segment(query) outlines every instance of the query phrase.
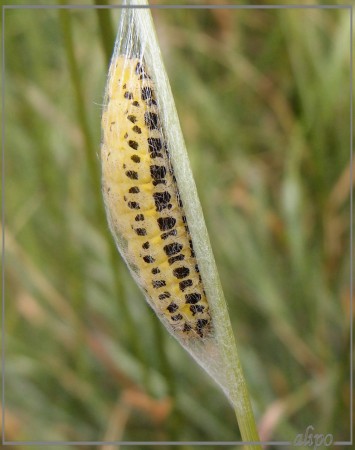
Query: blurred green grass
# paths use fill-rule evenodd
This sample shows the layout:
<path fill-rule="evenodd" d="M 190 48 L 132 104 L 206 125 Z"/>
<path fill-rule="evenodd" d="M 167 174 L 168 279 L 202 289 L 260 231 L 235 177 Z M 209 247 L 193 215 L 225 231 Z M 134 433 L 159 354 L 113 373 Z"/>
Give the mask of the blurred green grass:
<path fill-rule="evenodd" d="M 258 423 L 264 440 L 291 440 L 311 423 L 319 433 L 333 433 L 336 440 L 349 440 L 349 307 L 350 303 L 349 272 L 349 146 L 349 12 L 345 10 L 198 10 L 154 10 L 153 14 L 231 316 Z M 6 320 L 6 440 L 124 440 L 128 441 L 197 440 L 239 440 L 233 411 L 220 391 L 166 332 L 148 308 L 116 251 L 106 223 L 100 191 L 100 118 L 108 59 L 113 47 L 112 34 L 118 23 L 119 11 L 69 10 L 34 10 L 6 10 L 5 180 L 6 220 L 5 284 Z"/>

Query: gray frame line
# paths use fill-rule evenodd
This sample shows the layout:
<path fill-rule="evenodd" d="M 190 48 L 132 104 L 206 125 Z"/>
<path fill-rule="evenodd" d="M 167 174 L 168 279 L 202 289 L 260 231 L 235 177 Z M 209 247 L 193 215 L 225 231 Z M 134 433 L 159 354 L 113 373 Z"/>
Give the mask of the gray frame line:
<path fill-rule="evenodd" d="M 349 85 L 350 95 L 350 214 L 350 312 L 349 316 L 350 328 L 350 441 L 335 441 L 331 445 L 346 446 L 352 445 L 353 441 L 353 362 L 352 358 L 353 348 L 353 329 L 352 325 L 353 297 L 353 281 L 352 277 L 353 259 L 352 245 L 353 241 L 352 225 L 353 221 L 352 217 L 353 207 L 352 182 L 353 170 L 352 166 L 353 158 L 353 86 L 352 78 L 353 74 L 352 64 L 353 60 L 353 47 L 352 43 L 353 29 L 353 8 L 352 4 L 336 5 L 295 5 L 148 5 L 24 5 L 2 5 L 2 12 L 2 87 L 1 91 L 2 95 L 2 118 L 1 122 L 2 134 L 2 168 L 1 172 L 2 178 L 1 184 L 2 188 L 1 198 L 2 204 L 1 210 L 2 232 L 2 291 L 2 329 L 1 333 L 2 341 L 1 349 L 2 373 L 2 444 L 11 446 L 22 445 L 31 446 L 35 445 L 42 446 L 47 445 L 51 446 L 58 445 L 124 445 L 128 446 L 139 445 L 203 445 L 207 446 L 218 445 L 222 446 L 237 445 L 256 445 L 293 446 L 293 441 L 269 441 L 255 442 L 233 441 L 111 441 L 5 441 L 5 434 L 5 303 L 5 175 L 5 53 L 5 10 L 16 9 L 117 9 L 131 8 L 142 9 L 148 8 L 153 9 L 244 9 L 248 10 L 261 9 L 348 9 L 350 14 L 350 81 Z"/>
<path fill-rule="evenodd" d="M 2 287 L 1 291 L 2 299 L 2 319 L 1 317 L 2 331 L 1 335 L 2 337 L 1 348 L 2 354 L 1 358 L 2 378 L 1 384 L 2 386 L 2 393 L 1 397 L 2 401 L 2 443 L 5 439 L 5 364 L 5 290 L 5 196 L 4 192 L 5 188 L 5 172 L 4 168 L 5 162 L 5 87 L 5 34 L 4 30 L 5 26 L 5 9 L 2 9 L 2 46 L 1 44 L 2 52 L 2 88 L 1 93 L 2 97 L 1 101 L 2 107 L 2 118 L 1 122 L 2 138 L 2 149 L 1 160 L 2 164 L 1 175 L 2 178 L 1 183 L 2 190 L 1 195 L 1 213 L 2 235 L 2 254 L 1 258 L 2 264 L 2 272 L 1 276 L 2 282 Z"/>
<path fill-rule="evenodd" d="M 350 266 L 350 340 L 350 352 L 349 356 L 350 360 L 350 441 L 353 442 L 353 365 L 353 329 L 352 325 L 353 309 L 353 281 L 352 277 L 353 269 L 353 228 L 353 191 L 352 187 L 353 173 L 353 38 L 353 10 L 351 6 L 350 13 L 350 53 L 349 57 L 350 61 L 350 178 L 349 182 L 350 196 Z"/>
<path fill-rule="evenodd" d="M 4 9 L 80 9 L 123 9 L 127 8 L 142 9 L 217 9 L 345 9 L 352 8 L 351 4 L 337 5 L 299 5 L 295 4 L 285 5 L 208 5 L 162 5 L 148 5 L 150 6 L 142 5 L 38 5 L 34 4 L 32 5 L 4 5 Z"/>
<path fill-rule="evenodd" d="M 64 442 L 60 441 L 43 441 L 39 442 L 23 441 L 7 441 L 3 443 L 9 445 L 24 445 L 28 446 L 37 445 L 76 445 L 124 445 L 128 446 L 141 445 L 154 445 L 158 446 L 165 445 L 170 445 L 174 446 L 181 445 L 196 445 L 213 446 L 217 445 L 222 446 L 239 445 L 243 446 L 247 444 L 252 445 L 273 445 L 277 446 L 286 445 L 292 445 L 292 441 L 282 441 L 274 442 L 272 441 L 256 442 L 213 441 L 118 441 L 86 441 L 81 442 L 73 441 Z"/>
<path fill-rule="evenodd" d="M 174 446 L 181 445 L 197 445 L 210 446 L 215 445 L 224 446 L 255 445 L 266 446 L 270 445 L 279 446 L 292 446 L 294 445 L 292 441 L 265 441 L 259 442 L 225 441 L 42 441 L 38 442 L 30 441 L 6 441 L 2 444 L 9 445 L 24 445 L 29 446 L 38 445 L 42 446 L 46 445 L 50 446 L 67 445 L 76 445 L 80 446 L 87 445 L 124 445 L 128 446 L 141 445 L 157 445 L 155 446 L 170 445 Z M 335 441 L 330 445 L 347 446 L 353 445 L 351 441 Z"/>

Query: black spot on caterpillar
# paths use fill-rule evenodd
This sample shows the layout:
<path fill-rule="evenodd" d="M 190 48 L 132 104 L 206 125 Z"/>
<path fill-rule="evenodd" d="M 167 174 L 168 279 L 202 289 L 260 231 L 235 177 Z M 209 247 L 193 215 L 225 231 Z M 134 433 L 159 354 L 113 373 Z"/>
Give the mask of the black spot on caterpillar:
<path fill-rule="evenodd" d="M 178 306 L 176 303 L 172 302 L 167 308 L 167 310 L 171 313 L 173 313 L 180 308 Z"/>
<path fill-rule="evenodd" d="M 177 261 L 180 261 L 185 259 L 185 255 L 183 254 L 179 254 L 179 255 L 168 258 L 168 263 L 171 265 Z"/>
<path fill-rule="evenodd" d="M 182 266 L 183 267 L 179 267 L 173 270 L 173 274 L 176 278 L 180 279 L 184 278 L 188 276 L 190 272 L 189 268 Z"/>
<path fill-rule="evenodd" d="M 174 217 L 168 216 L 166 217 L 159 217 L 157 220 L 158 225 L 161 231 L 164 231 L 169 230 L 174 227 L 176 223 L 176 219 Z"/>
<path fill-rule="evenodd" d="M 152 283 L 153 288 L 158 289 L 158 288 L 166 286 L 166 281 L 164 280 L 153 280 Z"/>
<path fill-rule="evenodd" d="M 193 281 L 190 279 L 186 279 L 188 280 L 184 280 L 179 283 L 179 287 L 182 292 L 184 292 L 186 288 L 193 285 Z"/>
<path fill-rule="evenodd" d="M 156 113 L 152 112 L 146 112 L 144 115 L 144 120 L 147 127 L 151 130 L 158 129 L 158 117 Z"/>
<path fill-rule="evenodd" d="M 140 209 L 140 207 L 138 203 L 136 202 L 128 202 L 128 207 L 132 209 Z"/>
<path fill-rule="evenodd" d="M 191 238 L 169 154 L 169 146 L 164 136 L 159 108 L 156 97 L 154 84 L 142 61 L 119 56 L 115 61 L 107 92 L 108 103 L 105 108 L 102 119 L 103 136 L 101 149 L 103 188 L 103 194 L 113 234 L 126 243 L 121 251 L 137 278 L 150 303 L 158 314 L 165 318 L 175 332 L 185 339 L 200 339 L 211 334 L 212 326 L 209 308 L 194 252 Z"/>
<path fill-rule="evenodd" d="M 174 229 L 172 230 L 171 230 L 167 232 L 161 234 L 161 239 L 165 240 L 170 236 L 175 236 L 177 235 L 177 231 L 178 230 Z"/>
<path fill-rule="evenodd" d="M 169 208 L 169 202 L 171 198 L 171 194 L 169 192 L 165 191 L 163 192 L 157 192 L 153 194 L 153 198 L 155 203 L 156 209 L 156 211 L 160 212 L 164 209 L 168 208 L 169 209 L 171 209 L 171 203 Z"/>
<path fill-rule="evenodd" d="M 170 256 L 180 252 L 183 248 L 183 246 L 182 244 L 177 242 L 174 242 L 164 246 L 163 249 L 167 256 Z"/>
<path fill-rule="evenodd" d="M 127 177 L 133 180 L 138 180 L 138 173 L 136 171 L 130 170 L 125 172 Z"/>

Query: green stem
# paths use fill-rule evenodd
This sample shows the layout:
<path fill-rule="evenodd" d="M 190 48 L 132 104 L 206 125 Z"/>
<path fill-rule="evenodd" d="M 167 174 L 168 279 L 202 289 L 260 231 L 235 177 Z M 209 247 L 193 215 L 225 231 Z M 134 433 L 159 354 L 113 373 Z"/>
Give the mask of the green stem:
<path fill-rule="evenodd" d="M 89 165 L 90 174 L 96 185 L 100 185 L 100 180 L 98 168 L 94 158 L 96 151 L 93 145 L 90 133 L 86 112 L 84 97 L 82 90 L 81 83 L 77 61 L 75 57 L 73 39 L 71 20 L 71 16 L 67 9 L 60 9 L 59 12 L 60 20 L 62 28 L 65 49 L 68 62 L 71 80 L 73 85 L 73 89 L 75 97 L 78 116 L 84 139 L 86 158 Z M 63 1 L 61 1 L 62 4 L 67 4 Z"/>
<path fill-rule="evenodd" d="M 258 434 L 255 420 L 251 405 L 249 394 L 238 353 L 233 331 L 231 324 L 225 299 L 219 278 L 215 280 L 215 294 L 213 308 L 217 313 L 213 316 L 216 330 L 216 335 L 222 355 L 226 367 L 231 367 L 230 372 L 227 376 L 230 399 L 234 407 L 235 412 L 241 435 L 243 441 L 256 443 L 260 441 Z M 251 444 L 244 447 L 249 450 L 256 450 L 260 446 L 257 444 Z M 214 273 L 218 276 L 216 267 Z M 215 265 L 213 260 L 212 266 Z"/>

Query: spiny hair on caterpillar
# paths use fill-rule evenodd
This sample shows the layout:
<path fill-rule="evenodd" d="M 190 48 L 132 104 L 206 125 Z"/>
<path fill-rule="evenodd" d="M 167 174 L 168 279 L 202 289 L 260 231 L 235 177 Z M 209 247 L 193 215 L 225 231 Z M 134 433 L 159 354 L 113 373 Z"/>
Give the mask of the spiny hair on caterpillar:
<path fill-rule="evenodd" d="M 155 86 L 142 61 L 136 58 L 118 56 L 112 64 L 107 91 L 107 100 L 102 119 L 103 140 L 101 150 L 103 181 L 103 193 L 112 231 L 124 244 L 120 250 L 153 308 L 169 325 L 171 330 L 187 340 L 194 337 L 200 339 L 210 336 L 212 331 L 212 321 L 188 226 L 169 155 L 168 147 L 162 128 L 159 108 L 155 94 Z"/>

